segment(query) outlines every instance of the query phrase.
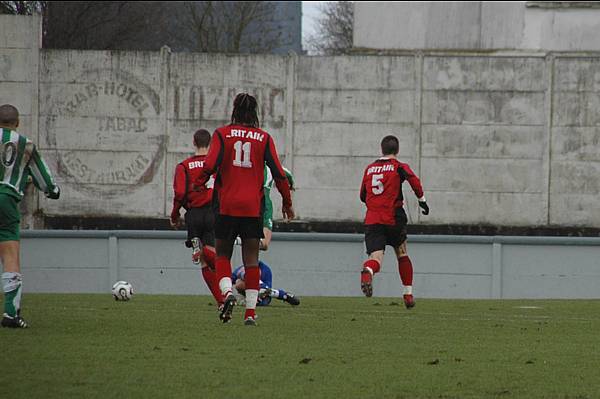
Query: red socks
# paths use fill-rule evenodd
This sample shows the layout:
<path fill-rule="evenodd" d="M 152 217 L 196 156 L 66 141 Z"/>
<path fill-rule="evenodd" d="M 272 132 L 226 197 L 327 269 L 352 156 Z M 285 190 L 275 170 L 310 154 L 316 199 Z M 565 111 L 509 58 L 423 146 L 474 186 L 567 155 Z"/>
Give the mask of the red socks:
<path fill-rule="evenodd" d="M 245 268 L 246 299 L 246 311 L 243 319 L 248 319 L 249 317 L 256 318 L 255 310 L 258 298 L 258 294 L 260 282 L 260 270 L 258 265 L 254 265 L 250 266 L 246 265 Z"/>
<path fill-rule="evenodd" d="M 220 287 L 222 292 L 224 289 L 221 285 L 221 280 L 225 278 L 231 279 L 231 275 L 232 273 L 230 260 L 226 257 L 216 257 L 215 265 L 216 273 L 216 280 Z M 231 287 L 226 287 L 230 290 L 231 290 Z"/>
<path fill-rule="evenodd" d="M 205 246 L 202 249 L 202 251 L 203 257 L 206 263 L 211 269 L 215 270 L 215 266 L 216 254 L 214 251 L 209 249 Z"/>
<path fill-rule="evenodd" d="M 260 282 L 260 270 L 257 264 L 253 266 L 245 266 L 245 277 L 244 279 L 247 291 L 249 289 L 259 290 Z"/>
<path fill-rule="evenodd" d="M 215 272 L 208 267 L 201 268 L 202 275 L 207 285 L 218 304 L 223 304 L 223 298 L 217 281 L 216 280 L 216 276 Z"/>
<path fill-rule="evenodd" d="M 413 267 L 409 257 L 407 256 L 402 256 L 398 261 L 398 267 L 401 280 L 404 286 L 412 286 L 413 282 Z"/>
<path fill-rule="evenodd" d="M 363 265 L 363 268 L 367 268 L 367 267 L 371 269 L 374 275 L 380 271 L 380 265 L 378 261 L 374 259 L 369 259 L 365 261 Z"/>

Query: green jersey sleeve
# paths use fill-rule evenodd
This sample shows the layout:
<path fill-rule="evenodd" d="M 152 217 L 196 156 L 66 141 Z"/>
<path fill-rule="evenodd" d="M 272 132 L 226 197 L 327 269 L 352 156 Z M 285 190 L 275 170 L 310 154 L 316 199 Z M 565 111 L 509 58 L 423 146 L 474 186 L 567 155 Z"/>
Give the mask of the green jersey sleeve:
<path fill-rule="evenodd" d="M 291 190 L 295 189 L 295 185 L 293 176 L 291 172 L 291 171 L 284 167 L 283 168 L 289 183 L 290 187 Z"/>
<path fill-rule="evenodd" d="M 52 176 L 48 167 L 37 150 L 37 149 L 34 145 L 28 168 L 34 184 L 37 188 L 45 193 L 48 197 L 53 198 L 58 196 L 59 191 L 58 187 L 54 181 Z"/>

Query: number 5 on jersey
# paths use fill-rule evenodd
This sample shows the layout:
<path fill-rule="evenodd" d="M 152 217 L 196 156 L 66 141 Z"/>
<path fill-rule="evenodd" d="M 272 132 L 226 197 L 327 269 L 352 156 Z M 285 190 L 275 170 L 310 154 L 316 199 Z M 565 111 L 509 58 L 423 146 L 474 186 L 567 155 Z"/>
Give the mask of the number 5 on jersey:
<path fill-rule="evenodd" d="M 236 141 L 233 146 L 235 153 L 235 157 L 233 161 L 233 165 L 239 167 L 248 168 L 252 168 L 251 155 L 251 142 L 242 143 L 242 141 Z"/>
<path fill-rule="evenodd" d="M 385 177 L 384 176 L 383 174 L 376 174 L 372 175 L 372 191 L 374 195 L 379 195 L 383 193 L 384 189 L 383 181 L 381 180 Z"/>

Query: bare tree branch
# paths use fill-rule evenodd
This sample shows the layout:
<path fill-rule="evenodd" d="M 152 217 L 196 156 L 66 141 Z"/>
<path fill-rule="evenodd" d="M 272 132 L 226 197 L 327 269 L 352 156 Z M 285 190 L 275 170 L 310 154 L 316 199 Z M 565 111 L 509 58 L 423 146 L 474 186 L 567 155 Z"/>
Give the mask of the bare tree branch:
<path fill-rule="evenodd" d="M 349 52 L 353 45 L 354 3 L 349 1 L 340 1 L 336 2 L 327 2 L 321 9 L 322 17 L 317 20 L 317 34 L 307 37 L 307 43 L 310 51 L 319 54 L 332 55 L 345 54 Z"/>
<path fill-rule="evenodd" d="M 286 44 L 282 38 L 283 27 L 276 17 L 277 3 L 270 1 L 222 1 L 154 2 L 115 1 L 94 2 L 75 1 L 54 1 L 49 4 L 44 20 L 44 47 L 49 48 L 140 50 L 156 50 L 166 44 L 180 51 L 223 52 L 269 52 L 274 49 L 292 43 L 291 37 Z"/>
<path fill-rule="evenodd" d="M 30 15 L 37 14 L 42 14 L 46 7 L 48 2 L 44 1 L 0 1 L 0 14 Z"/>
<path fill-rule="evenodd" d="M 191 50 L 205 52 L 268 52 L 279 46 L 284 45 L 281 32 L 282 28 L 276 21 L 275 13 L 276 3 L 267 1 L 235 1 L 224 2 L 202 1 L 198 2 L 185 2 L 184 12 L 177 13 L 177 26 L 179 30 L 172 33 Z"/>
<path fill-rule="evenodd" d="M 157 46 L 151 41 L 156 39 L 156 36 L 148 37 L 143 36 L 149 31 L 161 32 L 164 4 L 160 3 L 125 1 L 116 1 L 94 2 L 81 1 L 65 2 L 56 1 L 50 2 L 44 20 L 44 47 L 55 48 L 90 49 L 127 49 L 128 43 L 137 44 L 139 49 Z"/>

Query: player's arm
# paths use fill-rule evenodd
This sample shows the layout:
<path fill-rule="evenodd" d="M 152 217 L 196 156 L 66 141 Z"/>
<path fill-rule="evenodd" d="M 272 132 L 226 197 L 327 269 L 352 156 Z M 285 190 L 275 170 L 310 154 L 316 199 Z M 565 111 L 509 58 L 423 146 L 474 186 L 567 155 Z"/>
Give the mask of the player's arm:
<path fill-rule="evenodd" d="M 364 203 L 366 204 L 367 190 L 365 183 L 365 181 L 367 174 L 365 170 L 361 184 L 360 193 L 360 200 Z"/>
<path fill-rule="evenodd" d="M 284 171 L 290 187 L 290 190 L 294 191 L 295 189 L 295 184 L 293 175 L 290 170 L 286 169 L 288 168 L 283 167 L 283 169 Z"/>
<path fill-rule="evenodd" d="M 177 228 L 180 224 L 180 210 L 183 205 L 183 201 L 185 196 L 186 185 L 185 170 L 184 171 L 185 166 L 183 164 L 179 164 L 176 166 L 173 186 L 174 192 L 173 205 L 172 210 L 170 216 L 170 220 L 171 226 Z"/>
<path fill-rule="evenodd" d="M 223 137 L 218 129 L 212 134 L 208 152 L 204 161 L 204 165 L 201 173 L 198 178 L 194 182 L 194 186 L 205 186 L 210 178 L 216 171 L 222 162 L 224 150 L 224 144 Z"/>
<path fill-rule="evenodd" d="M 48 167 L 37 150 L 36 146 L 33 146 L 31 158 L 28 167 L 33 183 L 39 190 L 43 191 L 46 196 L 51 199 L 59 199 L 60 195 L 60 190 L 57 184 L 55 183 Z"/>
<path fill-rule="evenodd" d="M 295 215 L 293 209 L 289 183 L 284 170 L 279 160 L 275 146 L 272 139 L 268 135 L 268 141 L 265 153 L 265 162 L 271 171 L 276 187 L 282 196 L 283 204 L 282 209 L 284 216 L 284 218 L 293 219 Z"/>
<path fill-rule="evenodd" d="M 427 216 L 429 213 L 429 208 L 425 198 L 424 194 L 420 180 L 407 164 L 403 164 L 398 168 L 398 172 L 402 180 L 406 180 L 410 185 L 418 200 L 419 206 L 423 209 L 422 214 Z"/>

